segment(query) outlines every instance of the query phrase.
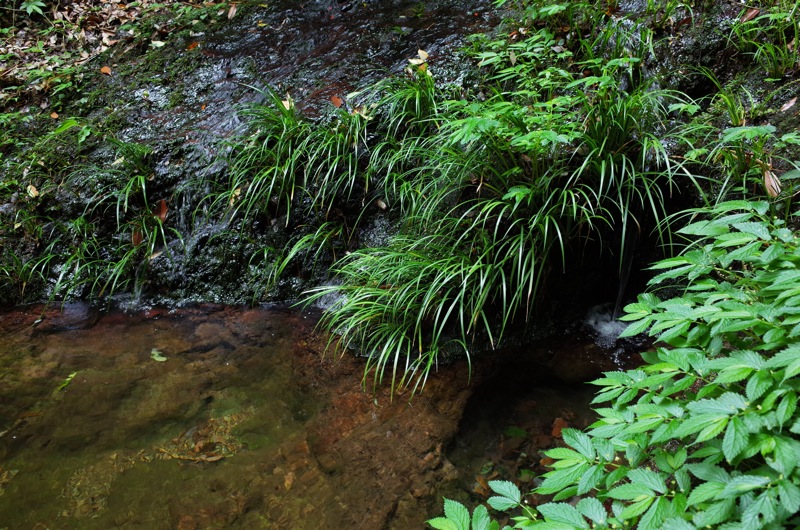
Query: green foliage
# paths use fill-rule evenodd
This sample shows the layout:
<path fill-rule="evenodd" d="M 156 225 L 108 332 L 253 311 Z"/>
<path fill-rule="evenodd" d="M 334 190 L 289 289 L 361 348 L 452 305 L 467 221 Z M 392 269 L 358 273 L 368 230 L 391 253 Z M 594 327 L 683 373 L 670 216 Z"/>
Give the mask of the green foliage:
<path fill-rule="evenodd" d="M 781 79 L 788 73 L 796 70 L 800 65 L 800 53 L 796 44 L 800 39 L 800 23 L 797 16 L 800 2 L 796 0 L 778 2 L 767 10 L 754 17 L 748 17 L 745 10 L 731 31 L 738 49 L 752 55 L 757 63 L 762 66 L 769 79 L 776 81 Z"/>
<path fill-rule="evenodd" d="M 492 42 L 476 56 L 496 90 L 483 101 L 460 99 L 431 102 L 430 95 L 446 96 L 446 91 L 435 92 L 427 69 L 399 82 L 399 95 L 379 99 L 374 111 L 376 131 L 388 130 L 392 139 L 379 142 L 370 156 L 370 181 L 376 183 L 375 190 L 400 205 L 405 222 L 387 247 L 358 249 L 335 266 L 337 282 L 311 290 L 309 301 L 339 297 L 323 318 L 322 325 L 341 336 L 338 344 L 366 354 L 376 383 L 390 373 L 392 385 L 421 385 L 444 352 L 467 353 L 478 336 L 496 347 L 511 324 L 530 317 L 547 270 L 555 260 L 564 268 L 570 251 L 590 240 L 604 242 L 619 255 L 621 268 L 627 252 L 627 234 L 666 219 L 664 194 L 677 189 L 676 177 L 697 188 L 690 174 L 678 175 L 663 146 L 662 136 L 668 136 L 665 101 L 686 102 L 674 94 L 636 82 L 637 57 L 591 58 L 576 64 L 595 75 L 577 77 L 565 68 L 574 61 L 571 51 L 559 51 L 550 29 L 530 30 L 524 39 Z"/>
<path fill-rule="evenodd" d="M 637 302 L 626 306 L 627 336 L 646 332 L 664 345 L 643 355 L 644 366 L 622 372 L 609 372 L 593 383 L 599 387 L 595 400 L 599 419 L 584 432 L 574 429 L 563 430 L 564 446 L 544 452 L 554 463 L 535 493 L 553 496 L 553 501 L 536 507 L 537 515 L 524 510 L 516 528 L 611 528 L 625 526 L 642 529 L 757 528 L 783 528 L 799 524 L 800 501 L 800 413 L 796 410 L 800 385 L 800 272 L 800 241 L 795 233 L 800 211 L 785 220 L 773 217 L 767 202 L 734 201 L 696 212 L 699 217 L 678 231 L 693 242 L 684 254 L 655 263 L 651 286 L 681 291 L 663 301 L 653 293 L 641 294 Z M 519 497 L 513 496 L 506 502 L 488 501 L 495 508 L 506 512 L 519 507 Z M 565 502 L 577 495 L 582 499 L 575 505 Z"/>
<path fill-rule="evenodd" d="M 23 0 L 20 5 L 20 9 L 24 10 L 29 16 L 35 13 L 39 15 L 44 15 L 43 8 L 45 8 L 46 4 L 40 0 Z"/>

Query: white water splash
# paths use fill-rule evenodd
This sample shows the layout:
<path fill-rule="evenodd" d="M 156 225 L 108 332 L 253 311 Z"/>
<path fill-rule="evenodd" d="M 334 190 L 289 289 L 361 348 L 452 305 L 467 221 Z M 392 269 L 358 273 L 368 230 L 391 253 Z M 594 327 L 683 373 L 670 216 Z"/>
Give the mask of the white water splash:
<path fill-rule="evenodd" d="M 615 347 L 618 337 L 627 328 L 627 323 L 617 320 L 613 318 L 613 311 L 607 306 L 603 305 L 593 307 L 586 316 L 584 323 L 596 332 L 595 343 L 602 348 L 610 349 Z"/>

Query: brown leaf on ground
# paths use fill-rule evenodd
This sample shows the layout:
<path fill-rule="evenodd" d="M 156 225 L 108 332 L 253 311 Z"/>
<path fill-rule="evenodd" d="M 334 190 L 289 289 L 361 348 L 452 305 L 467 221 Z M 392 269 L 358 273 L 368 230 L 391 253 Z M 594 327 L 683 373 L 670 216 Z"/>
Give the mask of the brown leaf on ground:
<path fill-rule="evenodd" d="M 760 9 L 756 8 L 751 8 L 744 14 L 740 20 L 740 23 L 744 23 L 749 21 L 751 20 L 760 13 Z"/>
<path fill-rule="evenodd" d="M 791 108 L 793 106 L 794 106 L 797 100 L 797 97 L 794 97 L 786 103 L 780 108 L 780 111 L 784 112 Z"/>
<path fill-rule="evenodd" d="M 101 73 L 107 75 L 112 75 L 112 71 L 110 67 L 108 66 L 102 66 L 100 70 Z"/>
<path fill-rule="evenodd" d="M 158 203 L 153 215 L 158 218 L 163 223 L 166 219 L 168 208 L 166 201 L 162 198 Z"/>
<path fill-rule="evenodd" d="M 555 437 L 561 437 L 563 429 L 568 427 L 569 423 L 564 419 L 559 417 L 554 420 L 551 434 Z"/>

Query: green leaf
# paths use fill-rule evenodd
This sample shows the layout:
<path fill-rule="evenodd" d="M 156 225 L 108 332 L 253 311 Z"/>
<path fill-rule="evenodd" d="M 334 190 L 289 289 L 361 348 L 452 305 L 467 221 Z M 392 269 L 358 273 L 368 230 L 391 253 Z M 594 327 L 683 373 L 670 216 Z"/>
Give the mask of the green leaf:
<path fill-rule="evenodd" d="M 722 498 L 728 498 L 741 495 L 741 494 L 761 488 L 770 483 L 770 478 L 765 476 L 757 475 L 743 475 L 732 478 L 726 485 L 721 494 Z"/>
<path fill-rule="evenodd" d="M 610 498 L 620 500 L 640 501 L 648 497 L 653 497 L 655 494 L 652 489 L 640 484 L 624 484 L 610 490 L 606 495 Z"/>
<path fill-rule="evenodd" d="M 565 503 L 548 503 L 537 506 L 537 510 L 549 521 L 567 524 L 574 528 L 590 528 L 585 519 L 580 514 L 576 508 L 569 504 Z"/>
<path fill-rule="evenodd" d="M 688 506 L 693 506 L 714 498 L 721 494 L 724 489 L 725 485 L 719 482 L 705 482 L 692 489 L 687 502 Z"/>
<path fill-rule="evenodd" d="M 439 517 L 425 521 L 436 530 L 461 530 L 455 523 L 443 517 Z"/>
<path fill-rule="evenodd" d="M 701 442 L 709 440 L 720 434 L 725 428 L 728 422 L 728 416 L 723 417 L 719 417 L 708 420 L 708 426 L 701 430 L 696 437 L 696 442 Z"/>
<path fill-rule="evenodd" d="M 570 428 L 562 430 L 562 437 L 564 442 L 575 449 L 586 458 L 591 459 L 595 458 L 596 454 L 590 437 L 584 433 L 576 429 Z"/>
<path fill-rule="evenodd" d="M 754 235 L 763 240 L 770 240 L 771 238 L 770 232 L 768 227 L 765 223 L 757 222 L 743 222 L 741 223 L 736 223 L 732 224 L 733 227 L 745 233 Z"/>
<path fill-rule="evenodd" d="M 445 498 L 444 505 L 445 516 L 455 524 L 455 528 L 459 530 L 469 530 L 470 522 L 470 516 L 466 507 L 462 504 L 456 501 L 450 500 Z"/>
<path fill-rule="evenodd" d="M 733 516 L 735 505 L 733 499 L 725 499 L 712 504 L 703 510 L 694 513 L 693 520 L 694 524 L 699 527 L 712 527 L 724 521 L 728 520 Z"/>
<path fill-rule="evenodd" d="M 722 445 L 722 449 L 726 459 L 730 464 L 735 460 L 748 445 L 750 433 L 740 418 L 733 417 L 727 426 Z"/>
<path fill-rule="evenodd" d="M 578 484 L 578 495 L 583 495 L 587 493 L 597 486 L 597 485 L 602 479 L 605 474 L 605 469 L 603 465 L 595 465 L 588 469 L 582 476 Z"/>
<path fill-rule="evenodd" d="M 488 484 L 492 491 L 504 497 L 513 501 L 517 504 L 521 504 L 521 492 L 515 484 L 509 481 L 489 481 Z"/>
<path fill-rule="evenodd" d="M 607 517 L 607 512 L 600 501 L 593 497 L 587 497 L 582 499 L 577 503 L 576 507 L 580 513 L 595 523 L 601 525 L 605 524 Z"/>
<path fill-rule="evenodd" d="M 754 401 L 763 395 L 775 382 L 771 375 L 765 371 L 758 371 L 748 380 L 746 387 L 746 395 L 749 400 Z"/>
<path fill-rule="evenodd" d="M 544 494 L 552 494 L 561 491 L 569 486 L 576 484 L 589 467 L 587 463 L 584 463 L 568 468 L 556 470 L 545 475 L 545 479 L 541 485 L 536 489 L 537 493 Z"/>
<path fill-rule="evenodd" d="M 797 513 L 800 509 L 800 488 L 788 479 L 782 479 L 777 485 L 780 503 L 788 513 Z"/>
<path fill-rule="evenodd" d="M 151 359 L 158 362 L 162 362 L 167 361 L 166 357 L 162 355 L 162 352 L 155 348 L 153 348 L 150 355 Z"/>
<path fill-rule="evenodd" d="M 666 520 L 665 520 L 661 529 L 662 530 L 697 530 L 696 526 L 678 517 L 672 517 Z"/>
<path fill-rule="evenodd" d="M 478 505 L 475 509 L 473 513 L 472 524 L 472 530 L 490 530 L 492 521 L 491 520 L 487 508 L 483 505 Z"/>
<path fill-rule="evenodd" d="M 718 236 L 729 232 L 729 227 L 725 224 L 720 223 L 716 221 L 699 221 L 687 225 L 677 231 L 679 233 L 687 235 L 704 236 Z"/>
<path fill-rule="evenodd" d="M 669 501 L 663 497 L 658 497 L 639 521 L 638 530 L 660 530 L 669 509 Z"/>
<path fill-rule="evenodd" d="M 631 519 L 640 515 L 648 509 L 654 501 L 656 497 L 649 497 L 635 502 L 625 507 L 620 514 L 619 518 L 624 520 Z"/>
<path fill-rule="evenodd" d="M 637 468 L 630 471 L 627 476 L 630 481 L 634 484 L 639 484 L 645 486 L 650 489 L 660 493 L 666 493 L 667 489 L 663 476 L 656 472 L 648 468 Z"/>

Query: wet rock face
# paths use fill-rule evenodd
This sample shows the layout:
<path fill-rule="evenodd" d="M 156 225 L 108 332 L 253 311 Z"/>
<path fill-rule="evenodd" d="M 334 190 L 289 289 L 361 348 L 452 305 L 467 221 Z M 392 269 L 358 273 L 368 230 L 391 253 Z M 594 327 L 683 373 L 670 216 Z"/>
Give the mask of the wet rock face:
<path fill-rule="evenodd" d="M 113 75 L 90 79 L 84 90 L 94 95 L 76 103 L 69 112 L 112 123 L 118 140 L 149 146 L 153 151 L 147 157 L 147 198 L 151 205 L 163 199 L 167 205 L 166 225 L 168 243 L 159 257 L 140 262 L 146 281 L 135 296 L 141 302 L 183 305 L 194 302 L 239 303 L 264 295 L 256 285 L 242 281 L 251 266 L 251 256 L 263 247 L 285 248 L 297 227 L 311 220 L 294 218 L 288 225 L 281 220 L 257 220 L 246 238 L 229 219 L 208 216 L 208 196 L 227 185 L 225 141 L 243 130 L 242 107 L 266 99 L 265 88 L 290 97 L 304 114 L 314 119 L 333 109 L 331 101 L 384 76 L 401 71 L 420 48 L 426 50 L 440 81 L 457 81 L 463 74 L 453 52 L 468 34 L 488 30 L 499 22 L 496 12 L 483 2 L 468 0 L 459 3 L 398 1 L 341 2 L 331 0 L 309 3 L 285 2 L 241 4 L 237 15 L 219 27 L 203 29 L 163 27 L 153 34 L 168 44 L 158 49 L 148 45 L 112 47 L 104 61 L 115 66 Z M 94 194 L 104 184 L 88 173 L 73 185 L 58 190 L 57 202 L 64 215 L 78 215 L 92 205 Z M 306 286 L 320 280 L 299 275 L 272 294 L 283 299 L 295 298 Z M 115 162 L 113 153 L 101 146 L 92 156 L 99 167 L 107 168 Z M 131 212 L 146 212 L 145 204 L 132 204 Z"/>

